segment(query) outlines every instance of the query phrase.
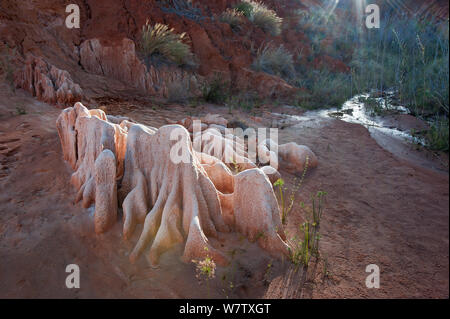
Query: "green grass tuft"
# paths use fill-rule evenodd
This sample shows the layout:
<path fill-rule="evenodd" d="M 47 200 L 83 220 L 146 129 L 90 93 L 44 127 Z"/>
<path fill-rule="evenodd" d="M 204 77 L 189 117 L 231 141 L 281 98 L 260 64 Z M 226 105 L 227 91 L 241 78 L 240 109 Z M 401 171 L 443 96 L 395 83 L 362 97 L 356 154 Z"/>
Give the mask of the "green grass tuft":
<path fill-rule="evenodd" d="M 249 18 L 251 16 L 253 9 L 253 5 L 249 2 L 251 1 L 244 1 L 235 5 L 234 8 L 238 11 L 242 13 L 245 17 Z"/>
<path fill-rule="evenodd" d="M 210 81 L 205 83 L 202 88 L 202 94 L 204 101 L 216 104 L 220 104 L 225 103 L 229 95 L 230 87 L 229 83 L 221 79 L 219 75 L 215 75 Z"/>
<path fill-rule="evenodd" d="M 285 79 L 290 79 L 294 76 L 295 72 L 293 58 L 292 54 L 287 50 L 283 46 L 275 47 L 270 44 L 266 44 L 268 45 L 263 46 L 258 50 L 257 55 L 252 65 L 252 68 L 257 71 L 262 71 L 274 75 L 278 76 Z"/>
<path fill-rule="evenodd" d="M 142 28 L 141 38 L 139 44 L 139 49 L 147 58 L 155 55 L 159 55 L 172 62 L 180 66 L 183 65 L 194 65 L 194 57 L 189 45 L 185 43 L 187 39 L 186 33 L 176 34 L 173 28 L 171 29 L 166 25 L 158 23 L 154 25 L 150 25 L 148 19 L 146 23 Z"/>
<path fill-rule="evenodd" d="M 241 12 L 245 16 L 254 24 L 263 30 L 264 32 L 269 33 L 274 36 L 280 35 L 282 28 L 281 30 L 283 19 L 279 17 L 275 11 L 268 8 L 264 3 L 256 1 L 250 0 L 245 0 L 235 6 L 235 9 Z"/>

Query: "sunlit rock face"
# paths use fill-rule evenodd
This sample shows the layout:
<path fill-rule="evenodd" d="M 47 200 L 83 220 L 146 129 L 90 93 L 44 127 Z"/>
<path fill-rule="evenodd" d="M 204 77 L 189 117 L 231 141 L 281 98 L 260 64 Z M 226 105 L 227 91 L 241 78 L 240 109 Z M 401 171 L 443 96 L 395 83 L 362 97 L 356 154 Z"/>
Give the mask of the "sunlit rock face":
<path fill-rule="evenodd" d="M 123 171 L 123 161 L 126 144 L 126 130 L 119 125 L 108 122 L 104 112 L 98 109 L 90 111 L 80 103 L 76 103 L 74 107 L 64 109 L 57 120 L 57 127 L 62 146 L 64 159 L 71 165 L 74 171 L 71 177 L 71 182 L 77 191 L 76 202 L 82 201 L 83 207 L 87 208 L 95 202 L 95 232 L 101 233 L 109 229 L 116 220 L 117 212 L 117 178 L 121 176 Z"/>
<path fill-rule="evenodd" d="M 296 175 L 301 175 L 308 169 L 316 168 L 318 164 L 318 158 L 309 147 L 304 145 L 299 145 L 293 142 L 278 145 L 274 140 L 266 139 L 258 142 L 255 137 L 254 143 L 259 143 L 255 148 L 257 152 L 257 158 L 253 161 L 249 159 L 248 152 L 248 146 L 242 137 L 233 134 L 231 130 L 227 130 L 228 121 L 217 114 L 209 114 L 200 118 L 187 117 L 177 122 L 169 121 L 172 123 L 184 126 L 192 135 L 193 147 L 198 152 L 212 156 L 226 164 L 240 171 L 257 167 L 258 163 L 273 184 L 281 176 L 278 171 L 281 169 Z"/>
<path fill-rule="evenodd" d="M 29 92 L 40 100 L 52 104 L 67 105 L 71 105 L 76 101 L 80 100 L 82 96 L 82 91 L 79 85 L 74 83 L 70 75 L 67 71 L 59 69 L 45 61 L 40 57 L 36 57 L 30 54 L 26 58 L 23 67 L 15 72 L 14 79 L 14 83 L 17 88 L 22 88 Z"/>
<path fill-rule="evenodd" d="M 123 237 L 129 241 L 138 224 L 143 224 L 142 233 L 129 259 L 133 262 L 149 247 L 148 259 L 151 264 L 157 264 L 161 254 L 176 244 L 184 244 L 183 260 L 187 262 L 208 255 L 221 265 L 226 265 L 228 260 L 220 248 L 214 247 L 208 239 L 222 232 L 237 231 L 254 241 L 274 256 L 288 255 L 289 251 L 281 222 L 278 204 L 266 169 L 262 170 L 253 166 L 235 174 L 218 158 L 193 149 L 191 136 L 187 129 L 178 124 L 166 125 L 158 129 L 131 122 L 125 119 L 118 124 L 109 122 L 105 113 L 99 109 L 89 110 L 79 102 L 73 107 L 63 110 L 57 120 L 57 127 L 62 146 L 64 158 L 74 170 L 71 180 L 77 191 L 76 201 L 82 201 L 84 207 L 95 205 L 95 232 L 100 233 L 107 231 L 116 221 L 119 207 L 123 207 Z M 184 152 L 183 160 L 178 162 L 173 159 L 173 148 L 181 146 Z"/>
<path fill-rule="evenodd" d="M 126 38 L 110 40 L 93 38 L 82 42 L 80 46 L 80 63 L 84 69 L 92 73 L 109 77 L 119 80 L 128 85 L 147 93 L 167 97 L 169 88 L 172 83 L 186 83 L 189 89 L 190 94 L 195 95 L 199 94 L 200 77 L 199 76 L 176 67 L 164 66 L 160 66 L 157 68 L 150 64 L 146 65 L 137 55 L 135 43 L 130 39 Z"/>
<path fill-rule="evenodd" d="M 283 169 L 295 175 L 301 175 L 305 170 L 317 167 L 318 163 L 317 157 L 308 146 L 303 145 L 299 145 L 293 142 L 278 145 L 274 141 L 267 139 L 258 144 L 258 149 L 262 158 L 267 162 L 270 161 L 272 167 Z"/>

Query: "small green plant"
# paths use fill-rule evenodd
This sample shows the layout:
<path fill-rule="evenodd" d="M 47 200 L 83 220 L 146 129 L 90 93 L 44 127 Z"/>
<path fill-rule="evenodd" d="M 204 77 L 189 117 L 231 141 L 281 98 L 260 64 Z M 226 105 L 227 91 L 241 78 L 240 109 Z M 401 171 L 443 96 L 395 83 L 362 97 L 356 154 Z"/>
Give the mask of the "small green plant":
<path fill-rule="evenodd" d="M 239 164 L 233 156 L 230 160 L 230 165 L 234 174 L 238 174 L 239 173 L 243 170 Z"/>
<path fill-rule="evenodd" d="M 298 192 L 302 185 L 306 175 L 309 165 L 309 156 L 306 156 L 305 164 L 303 170 L 301 177 L 297 183 L 297 176 L 294 180 L 294 186 L 290 195 L 289 200 L 290 204 L 289 206 L 289 210 L 291 210 L 293 206 L 295 198 L 296 193 Z"/>
<path fill-rule="evenodd" d="M 258 240 L 261 238 L 263 238 L 263 240 L 266 236 L 264 232 L 262 231 L 260 231 L 256 234 L 255 239 Z"/>
<path fill-rule="evenodd" d="M 257 71 L 260 71 L 279 76 L 285 79 L 290 79 L 294 76 L 295 72 L 292 54 L 282 45 L 278 47 L 275 47 L 270 43 L 263 46 L 258 50 L 257 55 L 252 65 L 252 68 Z"/>
<path fill-rule="evenodd" d="M 360 97 L 359 96 L 358 101 L 363 103 L 367 112 L 372 116 L 378 115 L 379 116 L 385 114 L 387 110 L 383 107 L 383 103 L 381 99 L 379 99 L 372 97 Z"/>
<path fill-rule="evenodd" d="M 295 237 L 290 240 L 291 252 L 291 260 L 294 265 L 303 265 L 304 267 L 308 267 L 309 262 L 311 255 L 311 244 L 312 232 L 311 234 L 312 227 L 309 222 L 304 222 L 299 228 L 300 234 L 303 236 L 299 237 Z"/>
<path fill-rule="evenodd" d="M 267 284 L 269 283 L 269 278 L 272 271 L 273 265 L 272 261 L 270 261 L 267 265 L 266 270 L 264 274 L 264 283 Z"/>
<path fill-rule="evenodd" d="M 227 300 L 228 298 L 228 293 L 232 293 L 234 288 L 235 288 L 236 273 L 238 270 L 239 262 L 236 262 L 236 256 L 240 254 L 244 254 L 246 251 L 245 249 L 235 248 L 227 252 L 227 254 L 230 258 L 230 266 L 227 273 L 222 275 L 222 281 L 223 287 L 222 291 L 226 296 Z M 242 241 L 246 238 L 242 236 Z"/>
<path fill-rule="evenodd" d="M 196 264 L 196 276 L 197 278 L 200 282 L 205 281 L 206 283 L 208 297 L 209 295 L 209 280 L 211 280 L 215 278 L 216 265 L 212 258 L 207 254 L 205 258 L 202 260 L 192 260 L 192 262 Z M 208 248 L 204 247 L 204 251 L 208 252 Z"/>
<path fill-rule="evenodd" d="M 21 106 L 17 106 L 16 109 L 16 113 L 19 115 L 23 115 L 27 114 L 27 112 L 25 108 L 26 107 Z"/>
<path fill-rule="evenodd" d="M 228 114 L 232 114 L 233 112 L 233 110 L 237 104 L 237 97 L 235 96 L 231 96 L 226 99 L 225 104 L 228 108 Z"/>
<path fill-rule="evenodd" d="M 295 237 L 289 240 L 291 252 L 291 261 L 296 265 L 303 265 L 304 267 L 308 267 L 311 257 L 320 258 L 319 244 L 321 236 L 320 235 L 320 223 L 323 212 L 323 205 L 326 192 L 320 191 L 312 197 L 312 210 L 311 208 L 312 223 L 306 215 L 305 222 L 299 226 L 300 237 Z"/>
<path fill-rule="evenodd" d="M 229 109 L 229 113 L 231 114 L 233 109 L 239 108 L 244 110 L 247 111 L 251 111 L 254 107 L 258 108 L 262 102 L 262 101 L 256 92 L 247 91 L 245 92 L 241 92 L 237 94 L 228 97 L 226 101 L 226 105 L 227 105 Z"/>
<path fill-rule="evenodd" d="M 300 107 L 308 110 L 327 107 L 341 107 L 345 101 L 352 97 L 351 84 L 352 82 L 350 74 L 344 73 L 335 73 L 324 70 L 299 69 L 294 79 L 290 82 L 296 86 L 304 89 L 297 94 L 298 104 Z"/>
<path fill-rule="evenodd" d="M 148 19 L 142 29 L 139 45 L 140 51 L 148 58 L 155 55 L 160 55 L 169 61 L 181 66 L 182 65 L 193 65 L 193 55 L 189 45 L 185 43 L 187 39 L 186 33 L 176 34 L 173 28 L 171 29 L 166 25 L 158 23 L 154 25 L 150 25 Z"/>
<path fill-rule="evenodd" d="M 320 222 L 323 214 L 325 197 L 327 193 L 323 191 L 318 191 L 316 195 L 312 197 L 312 208 L 313 226 L 317 228 L 321 227 L 320 226 Z"/>
<path fill-rule="evenodd" d="M 306 157 L 305 165 L 302 174 L 300 181 L 297 183 L 295 179 L 293 188 L 290 195 L 288 205 L 285 201 L 284 194 L 285 189 L 284 186 L 284 180 L 281 178 L 276 181 L 273 185 L 274 187 L 278 187 L 280 200 L 281 204 L 281 216 L 282 224 L 286 224 L 287 216 L 292 209 L 294 204 L 295 199 L 295 195 L 300 188 L 303 182 L 307 172 L 309 163 L 309 157 Z"/>
<path fill-rule="evenodd" d="M 236 9 L 234 9 L 228 8 L 226 11 L 222 12 L 218 20 L 224 23 L 228 23 L 232 29 L 236 31 L 239 30 L 241 25 L 243 21 L 243 16 L 244 16 L 242 12 Z"/>
<path fill-rule="evenodd" d="M 284 198 L 284 180 L 281 178 L 279 178 L 273 185 L 274 187 L 278 187 L 279 191 L 280 200 L 281 208 L 281 219 L 283 224 L 287 223 L 286 222 L 286 217 L 288 213 L 288 208 L 285 203 Z"/>
<path fill-rule="evenodd" d="M 219 75 L 216 75 L 211 81 L 204 84 L 202 88 L 202 93 L 203 99 L 207 102 L 218 104 L 224 103 L 226 101 L 229 91 L 229 84 L 221 79 Z"/>
<path fill-rule="evenodd" d="M 449 150 L 449 121 L 447 117 L 437 118 L 431 125 L 431 128 L 427 132 L 425 136 L 426 143 L 428 147 L 432 150 L 448 152 Z"/>

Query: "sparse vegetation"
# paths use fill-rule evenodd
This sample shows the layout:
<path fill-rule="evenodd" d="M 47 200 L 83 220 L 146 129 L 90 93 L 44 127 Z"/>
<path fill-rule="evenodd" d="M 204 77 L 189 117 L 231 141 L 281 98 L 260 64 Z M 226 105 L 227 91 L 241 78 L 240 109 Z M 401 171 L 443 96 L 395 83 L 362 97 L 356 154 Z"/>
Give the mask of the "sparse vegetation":
<path fill-rule="evenodd" d="M 289 51 L 285 49 L 283 45 L 276 47 L 269 43 L 262 47 L 258 50 L 257 55 L 252 65 L 252 68 L 257 71 L 262 71 L 271 74 L 279 76 L 286 79 L 291 79 L 294 75 L 295 70 L 294 67 L 293 56 Z"/>
<path fill-rule="evenodd" d="M 194 58 L 189 45 L 185 43 L 187 39 L 186 33 L 176 34 L 173 28 L 171 29 L 166 25 L 158 23 L 154 25 L 150 25 L 148 19 L 146 23 L 142 28 L 142 31 L 139 46 L 140 50 L 144 55 L 148 59 L 156 55 L 162 56 L 165 59 L 180 66 L 185 65 L 194 65 Z"/>
<path fill-rule="evenodd" d="M 355 52 L 351 65 L 354 72 L 354 83 L 358 91 L 367 91 L 371 89 L 376 89 L 381 92 L 391 88 L 396 88 L 401 103 L 405 104 L 415 115 L 426 116 L 437 113 L 448 114 L 448 81 L 449 77 L 448 68 L 449 47 L 448 40 L 448 21 L 445 25 L 424 21 L 420 22 L 406 17 L 399 17 L 393 13 L 387 13 L 381 30 L 367 32 L 367 39 L 361 49 Z"/>
<path fill-rule="evenodd" d="M 27 112 L 24 106 L 18 106 L 17 105 L 16 110 L 17 115 L 23 115 L 27 114 Z"/>
<path fill-rule="evenodd" d="M 203 99 L 207 102 L 209 102 L 217 104 L 224 103 L 229 95 L 230 89 L 229 83 L 220 78 L 220 75 L 216 74 L 209 82 L 204 83 L 202 89 L 202 93 Z"/>
<path fill-rule="evenodd" d="M 319 191 L 316 195 L 312 196 L 312 209 L 306 211 L 305 222 L 299 226 L 299 230 L 300 236 L 296 236 L 289 240 L 291 248 L 291 260 L 294 265 L 302 265 L 307 268 L 312 257 L 319 258 L 320 256 L 319 244 L 321 236 L 320 235 L 320 224 L 323 213 L 325 196 L 327 192 Z M 312 221 L 309 220 L 311 217 Z"/>
<path fill-rule="evenodd" d="M 229 165 L 232 170 L 233 173 L 236 174 L 240 173 L 242 170 L 242 169 L 238 163 L 236 162 L 235 158 L 231 158 L 230 161 L 231 163 Z"/>
<path fill-rule="evenodd" d="M 273 184 L 274 187 L 278 187 L 280 199 L 281 209 L 281 215 L 282 223 L 285 224 L 288 211 L 288 206 L 287 208 L 284 199 L 284 194 L 283 196 L 284 191 L 283 186 L 284 188 L 284 180 L 280 178 Z"/>
<path fill-rule="evenodd" d="M 350 74 L 335 72 L 330 72 L 326 70 L 307 70 L 302 67 L 300 71 L 297 71 L 297 77 L 295 80 L 296 86 L 305 89 L 297 94 L 297 105 L 305 109 L 314 109 L 330 107 L 341 107 L 344 102 L 352 97 L 351 78 Z"/>
<path fill-rule="evenodd" d="M 271 260 L 267 265 L 266 270 L 264 274 L 264 282 L 265 284 L 269 284 L 270 283 L 270 279 L 269 279 L 273 268 L 273 264 Z"/>
<path fill-rule="evenodd" d="M 264 4 L 260 2 L 256 2 L 253 6 L 252 12 L 250 16 L 250 20 L 256 25 L 266 32 L 272 35 L 276 36 L 281 33 L 282 19 L 277 15 L 275 11 L 268 9 Z"/>
<path fill-rule="evenodd" d="M 313 226 L 317 228 L 317 230 L 320 226 L 320 222 L 323 215 L 324 205 L 325 195 L 326 197 L 327 193 L 322 191 L 318 191 L 316 195 L 312 197 L 312 210 Z"/>
<path fill-rule="evenodd" d="M 307 172 L 309 163 L 309 159 L 310 158 L 306 157 L 305 166 L 301 177 L 298 183 L 296 182 L 297 180 L 294 181 L 294 186 L 289 197 L 289 201 L 287 204 L 284 197 L 285 188 L 284 185 L 284 180 L 281 178 L 276 181 L 273 186 L 278 187 L 281 206 L 281 219 L 283 224 L 286 224 L 287 220 L 287 216 L 292 209 L 294 204 L 296 194 L 300 188 L 303 182 Z"/>
<path fill-rule="evenodd" d="M 393 87 L 397 94 L 399 102 L 406 106 L 412 114 L 432 123 L 431 128 L 425 135 L 426 145 L 433 150 L 442 150 L 448 152 L 448 130 L 449 97 L 448 93 L 449 73 L 449 55 L 448 20 L 444 22 L 433 21 L 429 19 L 420 21 L 404 16 L 398 16 L 398 13 L 387 11 L 381 26 L 382 30 L 368 32 L 364 44 L 354 55 L 351 65 L 354 73 L 353 80 L 358 91 L 367 91 L 372 88 L 382 92 Z M 380 108 L 375 106 L 374 113 L 379 115 Z"/>
<path fill-rule="evenodd" d="M 342 2 L 337 6 L 342 9 L 338 14 L 326 10 L 319 5 L 296 12 L 299 18 L 298 29 L 310 39 L 309 54 L 295 64 L 295 76 L 288 82 L 303 89 L 296 98 L 299 106 L 306 109 L 312 109 L 335 106 L 339 108 L 344 102 L 354 95 L 375 90 L 382 94 L 388 90 L 395 90 L 397 102 L 407 107 L 411 113 L 431 123 L 431 129 L 424 136 L 428 147 L 434 150 L 443 150 L 448 152 L 448 128 L 449 100 L 448 90 L 449 74 L 449 50 L 448 21 L 435 21 L 431 18 L 420 20 L 396 12 L 388 6 L 383 8 L 381 29 L 364 29 L 354 28 L 355 24 L 362 23 L 350 15 L 348 4 Z M 325 55 L 343 62 L 350 68 L 349 72 L 328 71 L 320 66 L 313 68 L 305 66 L 304 58 L 309 62 L 320 61 Z M 370 96 L 362 101 L 371 115 L 383 115 L 389 111 L 389 104 L 385 107 L 380 100 Z"/>
<path fill-rule="evenodd" d="M 259 97 L 257 93 L 249 91 L 245 92 L 241 92 L 234 94 L 232 94 L 227 98 L 226 103 L 229 109 L 229 113 L 232 114 L 232 109 L 242 109 L 247 111 L 251 111 L 254 107 L 258 108 L 264 101 Z"/>
<path fill-rule="evenodd" d="M 282 19 L 277 15 L 275 11 L 268 8 L 264 3 L 256 1 L 250 0 L 245 0 L 235 6 L 236 10 L 240 11 L 245 16 L 254 24 L 260 28 L 265 32 L 275 36 L 279 35 L 281 33 Z"/>
<path fill-rule="evenodd" d="M 223 22 L 224 23 L 228 23 L 233 30 L 239 30 L 240 27 L 243 21 L 243 16 L 244 16 L 242 12 L 236 9 L 234 9 L 228 8 L 226 11 L 222 12 L 222 13 L 219 17 L 219 21 Z"/>
<path fill-rule="evenodd" d="M 449 151 L 449 122 L 448 118 L 444 117 L 438 117 L 432 122 L 430 130 L 426 133 L 425 138 L 426 142 L 430 149 L 438 151 L 442 151 L 447 152 Z"/>
<path fill-rule="evenodd" d="M 196 21 L 202 20 L 205 18 L 202 14 L 201 9 L 197 8 L 193 3 L 192 0 L 159 0 L 160 7 L 163 12 L 169 13 L 173 13 L 190 19 Z"/>
<path fill-rule="evenodd" d="M 385 110 L 383 107 L 381 99 L 377 99 L 373 97 L 369 96 L 367 97 L 362 97 L 358 98 L 359 102 L 363 103 L 366 109 L 366 111 L 370 112 L 370 116 L 380 115 L 384 114 Z"/>
<path fill-rule="evenodd" d="M 236 285 L 235 281 L 237 280 L 237 274 L 239 266 L 239 262 L 236 257 L 245 253 L 247 251 L 244 249 L 234 248 L 226 253 L 230 258 L 230 265 L 225 273 L 221 277 L 223 286 L 222 291 L 225 295 L 227 299 L 229 298 L 228 294 L 233 292 Z M 240 241 L 244 241 L 244 237 L 240 237 Z"/>
<path fill-rule="evenodd" d="M 245 17 L 249 18 L 251 15 L 253 10 L 253 6 L 250 1 L 244 1 L 237 4 L 236 4 L 234 8 L 238 11 L 242 13 Z"/>
<path fill-rule="evenodd" d="M 203 281 L 206 282 L 208 297 L 209 295 L 209 281 L 215 278 L 216 266 L 215 262 L 214 261 L 211 257 L 207 255 L 203 260 L 192 260 L 192 262 L 196 264 L 196 275 L 197 279 L 201 282 Z M 204 248 L 204 249 L 207 253 L 208 249 L 209 248 L 205 247 Z"/>

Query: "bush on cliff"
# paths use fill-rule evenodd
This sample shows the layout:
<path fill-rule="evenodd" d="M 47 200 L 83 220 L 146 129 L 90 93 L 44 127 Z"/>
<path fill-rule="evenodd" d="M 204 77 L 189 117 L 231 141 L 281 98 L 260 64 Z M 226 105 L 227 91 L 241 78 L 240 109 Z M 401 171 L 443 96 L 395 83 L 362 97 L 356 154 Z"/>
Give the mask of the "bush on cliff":
<path fill-rule="evenodd" d="M 275 36 L 279 35 L 281 33 L 282 19 L 277 14 L 274 10 L 268 9 L 264 3 L 251 0 L 244 0 L 235 7 L 235 9 L 243 13 L 252 23 L 256 25 L 260 28 L 265 32 Z"/>
<path fill-rule="evenodd" d="M 169 61 L 181 66 L 182 65 L 194 65 L 193 57 L 193 53 L 192 53 L 189 45 L 185 43 L 186 39 L 186 33 L 176 34 L 173 28 L 171 29 L 166 25 L 158 23 L 154 25 L 150 25 L 148 19 L 146 23 L 142 28 L 142 31 L 139 46 L 140 50 L 147 58 L 156 55 L 160 55 Z"/>
<path fill-rule="evenodd" d="M 257 52 L 257 56 L 252 65 L 252 68 L 257 71 L 260 71 L 275 75 L 285 79 L 289 79 L 293 77 L 295 72 L 294 68 L 293 57 L 289 51 L 285 49 L 283 45 L 275 47 L 270 44 L 266 45 L 261 47 Z"/>

